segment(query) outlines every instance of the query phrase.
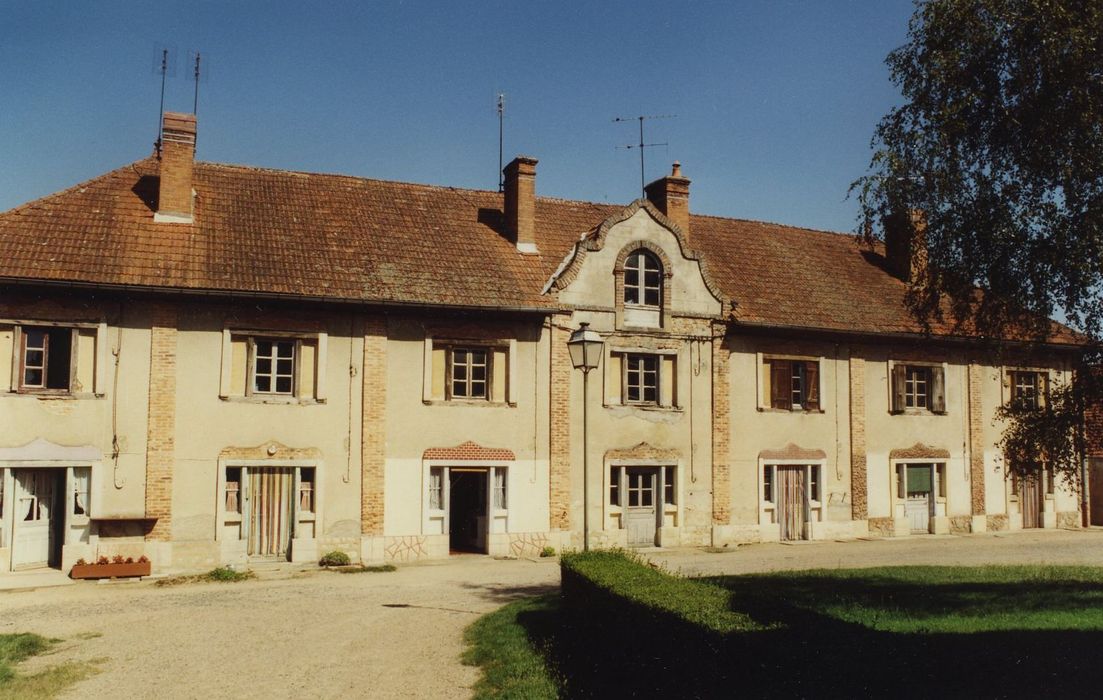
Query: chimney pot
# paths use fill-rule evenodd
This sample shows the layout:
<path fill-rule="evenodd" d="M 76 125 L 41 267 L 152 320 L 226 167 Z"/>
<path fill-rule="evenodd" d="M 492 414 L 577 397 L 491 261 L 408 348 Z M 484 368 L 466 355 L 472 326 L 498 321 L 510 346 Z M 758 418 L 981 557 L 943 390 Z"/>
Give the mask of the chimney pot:
<path fill-rule="evenodd" d="M 689 189 L 691 181 L 682 175 L 680 162 L 673 162 L 671 175 L 656 180 L 645 187 L 646 198 L 653 204 L 684 233 L 688 236 L 690 232 Z"/>
<path fill-rule="evenodd" d="M 168 223 L 193 223 L 193 177 L 196 131 L 196 115 L 166 112 L 163 117 L 162 132 L 162 146 L 160 156 L 160 179 L 158 205 L 153 220 Z"/>
<path fill-rule="evenodd" d="M 504 180 L 504 195 L 505 225 L 509 235 L 519 251 L 528 254 L 538 253 L 535 238 L 535 182 L 537 159 L 522 155 L 515 158 L 503 169 Z"/>

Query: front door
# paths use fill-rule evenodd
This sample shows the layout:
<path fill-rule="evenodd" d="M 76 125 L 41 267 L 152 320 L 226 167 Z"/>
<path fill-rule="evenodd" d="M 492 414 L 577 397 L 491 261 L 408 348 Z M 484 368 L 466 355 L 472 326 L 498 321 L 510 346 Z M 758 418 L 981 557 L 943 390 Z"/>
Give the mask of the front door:
<path fill-rule="evenodd" d="M 60 505 L 65 469 L 15 469 L 14 474 L 16 487 L 15 492 L 12 568 L 24 569 L 60 565 L 61 529 L 64 518 Z"/>
<path fill-rule="evenodd" d="M 930 531 L 930 517 L 933 498 L 932 489 L 931 466 L 925 465 L 908 465 L 906 477 L 907 496 L 905 508 L 910 525 L 910 530 L 914 533 L 926 533 Z"/>
<path fill-rule="evenodd" d="M 798 540 L 804 538 L 804 531 L 806 492 L 804 480 L 805 474 L 805 466 L 779 465 L 777 469 L 779 503 L 778 507 L 779 513 L 780 535 L 781 540 Z"/>
<path fill-rule="evenodd" d="M 248 556 L 258 558 L 287 559 L 290 552 L 290 540 L 292 536 L 292 491 L 294 483 L 294 470 L 285 468 L 250 468 L 248 472 L 248 489 L 247 493 L 249 521 Z"/>
<path fill-rule="evenodd" d="M 448 513 L 450 550 L 456 552 L 487 553 L 488 515 L 488 470 L 476 468 L 460 468 L 454 467 L 449 470 L 449 506 Z"/>
<path fill-rule="evenodd" d="M 1023 523 L 1022 528 L 1043 528 L 1041 503 L 1042 497 L 1041 480 L 1034 474 L 1019 480 L 1019 500 Z"/>
<path fill-rule="evenodd" d="M 658 470 L 654 468 L 628 468 L 626 472 L 628 497 L 626 515 L 627 542 L 630 547 L 654 546 L 656 542 L 657 528 L 657 512 L 656 503 Z"/>

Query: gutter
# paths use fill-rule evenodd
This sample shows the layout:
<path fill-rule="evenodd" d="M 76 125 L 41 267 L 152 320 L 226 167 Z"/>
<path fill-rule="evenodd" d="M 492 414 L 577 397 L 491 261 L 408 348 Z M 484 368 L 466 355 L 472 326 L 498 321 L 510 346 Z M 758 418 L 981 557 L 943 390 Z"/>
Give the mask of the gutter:
<path fill-rule="evenodd" d="M 20 278 L 0 277 L 0 285 L 27 287 L 49 287 L 79 290 L 93 290 L 160 295 L 259 299 L 263 300 L 301 302 L 350 306 L 423 309 L 442 309 L 471 312 L 508 312 L 530 314 L 550 315 L 566 311 L 558 306 L 541 307 L 531 306 L 486 306 L 440 303 L 412 302 L 397 300 L 361 300 L 339 297 L 199 288 L 166 287 L 149 285 L 105 284 L 101 283 L 47 280 L 31 280 Z"/>

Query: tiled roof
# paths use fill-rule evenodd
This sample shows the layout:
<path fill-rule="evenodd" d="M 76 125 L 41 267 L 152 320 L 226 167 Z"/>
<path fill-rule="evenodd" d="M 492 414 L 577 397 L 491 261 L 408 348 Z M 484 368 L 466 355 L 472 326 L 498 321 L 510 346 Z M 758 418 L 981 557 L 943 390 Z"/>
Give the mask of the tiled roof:
<path fill-rule="evenodd" d="M 577 240 L 624 207 L 538 197 L 535 214 L 538 255 L 521 255 L 501 230 L 501 193 L 198 162 L 194 168 L 195 224 L 154 223 L 159 164 L 150 157 L 61 192 L 0 214 L 0 278 L 311 297 L 345 301 L 499 308 L 555 308 L 554 296 L 540 293 Z M 702 254 L 714 283 L 735 303 L 734 318 L 739 323 L 872 333 L 915 333 L 921 330 L 904 306 L 905 284 L 884 270 L 880 256 L 862 249 L 853 236 L 750 221 L 695 215 L 690 222 L 689 244 Z"/>

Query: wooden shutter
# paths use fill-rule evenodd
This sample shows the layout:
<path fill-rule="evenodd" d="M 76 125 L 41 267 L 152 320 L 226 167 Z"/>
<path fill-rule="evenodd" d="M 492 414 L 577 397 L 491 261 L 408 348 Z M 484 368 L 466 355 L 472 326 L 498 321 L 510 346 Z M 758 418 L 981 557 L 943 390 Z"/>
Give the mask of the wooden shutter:
<path fill-rule="evenodd" d="M 807 361 L 805 364 L 805 385 L 803 388 L 803 407 L 808 410 L 818 410 L 820 406 L 819 387 L 819 361 Z"/>
<path fill-rule="evenodd" d="M 1048 402 L 1049 384 L 1049 378 L 1048 373 L 1040 372 L 1038 373 L 1037 386 L 1037 405 L 1039 409 L 1045 408 Z"/>
<path fill-rule="evenodd" d="M 946 413 L 945 396 L 944 367 L 930 367 L 931 383 L 932 387 L 931 392 L 931 411 L 935 413 Z"/>
<path fill-rule="evenodd" d="M 905 408 L 905 390 L 906 366 L 901 364 L 895 364 L 892 370 L 892 395 L 893 399 L 892 412 L 902 412 Z"/>
<path fill-rule="evenodd" d="M 781 360 L 770 360 L 771 374 L 770 386 L 771 394 L 771 408 L 790 410 L 792 407 L 792 373 L 789 361 Z"/>

